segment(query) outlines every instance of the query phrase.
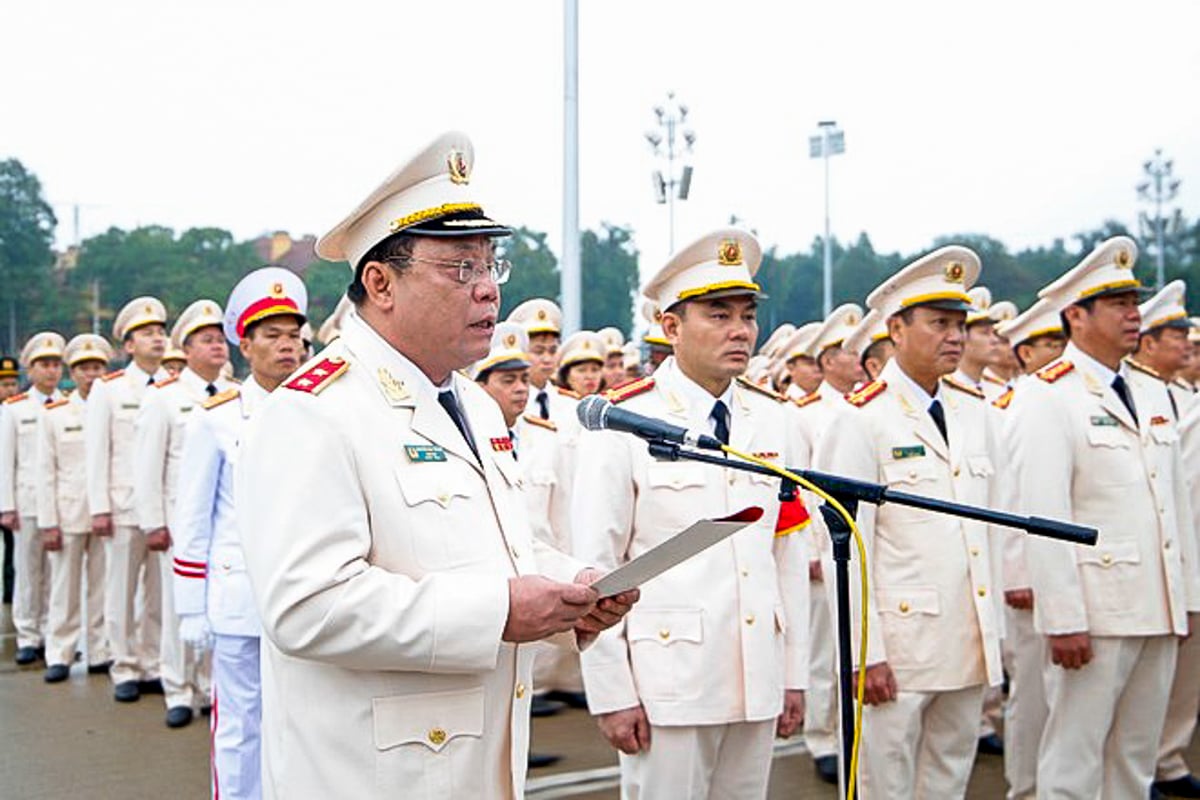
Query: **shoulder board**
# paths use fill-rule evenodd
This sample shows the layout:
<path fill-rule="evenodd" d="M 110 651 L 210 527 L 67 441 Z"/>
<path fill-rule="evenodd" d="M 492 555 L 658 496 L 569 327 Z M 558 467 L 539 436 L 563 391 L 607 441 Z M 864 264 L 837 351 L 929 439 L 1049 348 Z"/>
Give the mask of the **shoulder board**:
<path fill-rule="evenodd" d="M 70 402 L 68 398 L 64 398 L 59 400 L 45 406 L 45 410 L 50 410 L 68 405 Z"/>
<path fill-rule="evenodd" d="M 559 395 L 565 396 L 576 400 L 581 399 L 581 396 L 576 392 L 566 387 L 558 386 L 556 388 Z"/>
<path fill-rule="evenodd" d="M 4 402 L 5 405 L 14 404 L 22 401 L 28 398 L 28 392 L 24 392 L 12 396 L 8 398 Z"/>
<path fill-rule="evenodd" d="M 557 431 L 557 426 L 553 421 L 543 419 L 537 416 L 529 415 L 525 415 L 524 419 L 526 423 L 553 431 Z"/>
<path fill-rule="evenodd" d="M 1074 366 L 1072 362 L 1068 361 L 1059 361 L 1038 371 L 1036 374 L 1038 378 L 1047 383 L 1054 383 L 1062 377 L 1074 370 Z"/>
<path fill-rule="evenodd" d="M 875 380 L 855 392 L 848 393 L 845 397 L 846 401 L 850 404 L 857 407 L 862 407 L 878 396 L 883 393 L 887 386 L 886 382 L 881 380 Z"/>
<path fill-rule="evenodd" d="M 785 402 L 788 398 L 768 388 L 760 386 L 751 381 L 744 376 L 738 376 L 737 383 L 752 392 L 766 396 L 778 402 Z"/>
<path fill-rule="evenodd" d="M 324 358 L 318 361 L 295 378 L 285 384 L 286 388 L 317 395 L 336 379 L 346 372 L 350 364 L 341 358 Z"/>
<path fill-rule="evenodd" d="M 121 369 L 106 374 L 100 377 L 101 382 L 109 382 L 122 376 L 125 374 L 125 370 Z"/>
<path fill-rule="evenodd" d="M 822 395 L 816 391 L 801 398 L 792 401 L 799 407 L 803 408 L 818 402 L 822 399 Z"/>
<path fill-rule="evenodd" d="M 606 392 L 606 396 L 609 401 L 613 403 L 619 403 L 630 398 L 646 392 L 653 388 L 655 384 L 653 376 L 647 376 L 621 385 Z"/>
<path fill-rule="evenodd" d="M 986 399 L 984 393 L 980 390 L 967 384 L 961 382 L 950 376 L 943 376 L 941 380 L 944 384 L 978 399 Z"/>
<path fill-rule="evenodd" d="M 172 376 L 157 382 L 153 384 L 154 388 L 162 388 L 171 385 L 179 380 L 178 376 Z"/>
<path fill-rule="evenodd" d="M 208 398 L 202 403 L 202 407 L 208 411 L 238 397 L 241 391 L 236 388 L 229 388 L 218 393 Z"/>
<path fill-rule="evenodd" d="M 1171 383 L 1173 385 L 1177 388 L 1186 391 L 1190 393 L 1195 391 L 1192 386 L 1182 379 L 1180 378 L 1174 378 Z"/>
<path fill-rule="evenodd" d="M 1162 380 L 1161 374 L 1156 370 L 1151 367 L 1140 362 L 1131 357 L 1127 357 L 1125 361 L 1131 368 L 1160 380 Z"/>
<path fill-rule="evenodd" d="M 1004 410 L 1009 406 L 1014 396 L 1014 389 L 1010 387 L 1001 395 L 997 399 L 993 401 L 992 405 L 999 409 Z"/>
<path fill-rule="evenodd" d="M 1006 385 L 1005 381 L 1001 380 L 1001 379 L 994 376 L 987 372 L 984 372 L 982 376 L 983 381 L 1002 386 Z"/>

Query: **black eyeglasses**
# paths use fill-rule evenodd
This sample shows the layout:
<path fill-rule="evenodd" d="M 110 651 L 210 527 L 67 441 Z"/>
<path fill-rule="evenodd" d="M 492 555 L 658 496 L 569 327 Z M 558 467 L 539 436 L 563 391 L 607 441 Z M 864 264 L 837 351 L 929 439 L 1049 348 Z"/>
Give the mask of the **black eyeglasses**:
<path fill-rule="evenodd" d="M 473 261 L 466 259 L 459 261 L 454 261 L 422 258 L 413 256 L 393 257 L 387 260 L 404 263 L 413 262 L 422 262 L 437 266 L 453 268 L 457 271 L 451 274 L 460 285 L 472 285 L 487 276 L 497 285 L 504 284 L 510 278 L 512 266 L 508 260 L 500 259 L 487 264 L 478 265 Z"/>

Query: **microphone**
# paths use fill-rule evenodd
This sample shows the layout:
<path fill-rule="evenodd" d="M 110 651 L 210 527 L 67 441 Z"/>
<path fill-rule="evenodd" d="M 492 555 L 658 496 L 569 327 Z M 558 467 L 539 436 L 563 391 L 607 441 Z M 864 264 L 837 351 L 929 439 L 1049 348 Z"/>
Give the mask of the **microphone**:
<path fill-rule="evenodd" d="M 713 436 L 673 425 L 663 421 L 620 408 L 599 395 L 588 395 L 577 405 L 577 418 L 586 430 L 612 430 L 630 433 L 650 441 L 665 441 L 698 448 L 721 451 L 722 443 Z"/>

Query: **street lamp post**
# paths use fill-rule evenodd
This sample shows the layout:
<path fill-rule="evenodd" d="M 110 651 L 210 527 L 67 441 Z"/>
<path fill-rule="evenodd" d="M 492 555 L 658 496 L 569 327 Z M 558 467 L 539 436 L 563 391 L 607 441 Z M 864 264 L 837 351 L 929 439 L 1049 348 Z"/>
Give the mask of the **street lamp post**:
<path fill-rule="evenodd" d="M 652 176 L 653 186 L 658 204 L 668 204 L 669 232 L 669 252 L 674 253 L 674 202 L 676 197 L 682 201 L 688 198 L 693 171 L 691 165 L 684 165 L 679 175 L 675 174 L 674 166 L 675 160 L 692 151 L 696 136 L 691 129 L 683 128 L 689 111 L 688 107 L 675 99 L 674 92 L 668 92 L 666 103 L 654 107 L 657 127 L 646 132 L 645 136 L 655 155 L 666 159 L 666 170 L 656 169 Z M 676 152 L 676 135 L 682 139 L 683 152 Z"/>
<path fill-rule="evenodd" d="M 830 181 L 829 160 L 830 156 L 844 153 L 844 133 L 836 127 L 836 121 L 820 121 L 818 134 L 810 137 L 810 157 L 824 159 L 825 185 L 825 219 L 824 242 L 823 284 L 823 315 L 827 317 L 830 313 L 832 308 L 832 262 L 830 220 Z"/>
<path fill-rule="evenodd" d="M 1165 254 L 1163 204 L 1172 200 L 1177 194 L 1181 181 L 1173 178 L 1173 160 L 1163 160 L 1161 148 L 1156 148 L 1153 158 L 1143 163 L 1143 169 L 1148 179 L 1137 186 L 1139 197 L 1154 204 L 1155 210 L 1153 225 L 1156 240 L 1157 260 L 1156 289 L 1161 289 L 1165 284 Z"/>

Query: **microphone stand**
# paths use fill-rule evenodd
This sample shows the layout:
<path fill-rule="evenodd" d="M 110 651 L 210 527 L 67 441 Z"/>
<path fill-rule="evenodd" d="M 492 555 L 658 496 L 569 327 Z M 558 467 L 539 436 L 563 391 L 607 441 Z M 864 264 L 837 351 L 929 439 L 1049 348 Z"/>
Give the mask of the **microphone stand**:
<path fill-rule="evenodd" d="M 856 516 L 859 502 L 881 505 L 888 502 L 1022 530 L 1035 535 L 1094 547 L 1099 534 L 1096 529 L 1061 521 L 1019 515 L 893 490 L 883 485 L 810 470 L 785 468 L 819 487 L 837 500 L 851 516 Z M 851 635 L 849 567 L 852 533 L 847 521 L 826 502 L 819 508 L 829 530 L 835 564 L 837 612 L 836 616 L 839 671 L 839 700 L 842 748 L 840 754 L 842 773 L 841 790 L 844 794 L 850 779 L 850 762 L 854 735 L 853 668 Z M 781 479 L 780 501 L 792 500 L 797 487 L 795 483 L 760 465 L 693 450 L 663 439 L 648 439 L 650 454 L 660 460 L 690 460 L 741 471 L 773 476 Z"/>

